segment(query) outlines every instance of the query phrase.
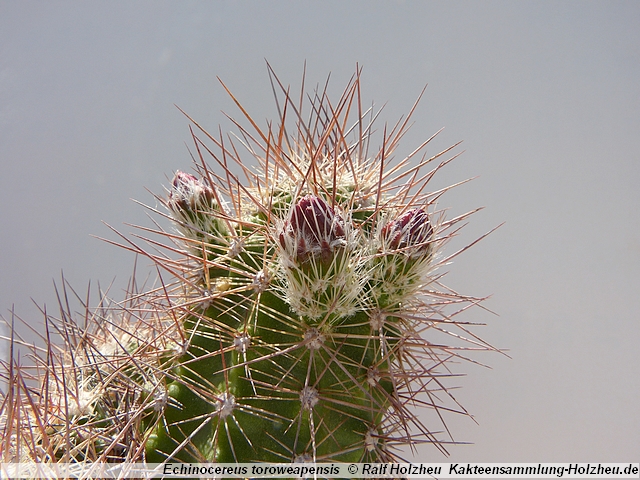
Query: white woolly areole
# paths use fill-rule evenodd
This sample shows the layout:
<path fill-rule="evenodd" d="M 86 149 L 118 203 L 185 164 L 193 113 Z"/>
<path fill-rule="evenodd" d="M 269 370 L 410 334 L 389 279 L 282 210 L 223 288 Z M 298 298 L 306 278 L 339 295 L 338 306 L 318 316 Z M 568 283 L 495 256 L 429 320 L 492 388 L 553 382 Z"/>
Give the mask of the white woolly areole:
<path fill-rule="evenodd" d="M 304 334 L 304 340 L 307 346 L 311 350 L 317 350 L 321 348 L 325 340 L 324 335 L 316 328 L 313 327 L 306 330 Z"/>
<path fill-rule="evenodd" d="M 267 290 L 271 279 L 271 277 L 267 271 L 261 270 L 255 274 L 252 284 L 253 289 L 257 293 L 261 293 Z"/>
<path fill-rule="evenodd" d="M 365 449 L 369 452 L 374 451 L 379 441 L 378 437 L 378 433 L 373 429 L 369 429 L 365 435 L 364 441 Z"/>
<path fill-rule="evenodd" d="M 251 343 L 251 339 L 249 335 L 245 332 L 239 335 L 234 337 L 234 346 L 235 350 L 241 353 L 245 353 L 250 345 Z"/>
<path fill-rule="evenodd" d="M 373 387 L 377 386 L 381 378 L 381 374 L 379 369 L 376 366 L 372 366 L 368 368 L 367 373 L 367 383 L 369 383 L 369 385 Z"/>
<path fill-rule="evenodd" d="M 314 388 L 309 386 L 305 386 L 302 390 L 299 395 L 302 405 L 303 409 L 307 410 L 311 410 L 319 401 L 318 390 Z"/>
<path fill-rule="evenodd" d="M 229 247 L 228 253 L 227 254 L 229 258 L 234 258 L 241 253 L 244 249 L 244 240 L 239 238 L 232 240 L 232 241 Z"/>
<path fill-rule="evenodd" d="M 223 419 L 229 416 L 233 411 L 236 405 L 235 396 L 229 393 L 225 392 L 220 396 L 217 402 L 216 409 L 216 413 Z"/>
<path fill-rule="evenodd" d="M 292 464 L 293 463 L 312 463 L 313 461 L 313 456 L 308 453 L 303 453 L 305 454 L 299 454 L 295 456 L 294 456 Z"/>
<path fill-rule="evenodd" d="M 153 395 L 153 407 L 154 411 L 158 412 L 164 410 L 168 402 L 168 393 L 166 389 L 163 385 L 158 385 Z"/>
<path fill-rule="evenodd" d="M 100 395 L 97 389 L 89 390 L 82 387 L 78 391 L 78 396 L 70 397 L 68 401 L 68 412 L 71 417 L 89 415 L 93 413 L 94 409 L 94 404 Z"/>
<path fill-rule="evenodd" d="M 372 329 L 376 331 L 380 330 L 383 327 L 387 317 L 386 313 L 376 308 L 372 310 L 369 316 L 369 321 Z"/>

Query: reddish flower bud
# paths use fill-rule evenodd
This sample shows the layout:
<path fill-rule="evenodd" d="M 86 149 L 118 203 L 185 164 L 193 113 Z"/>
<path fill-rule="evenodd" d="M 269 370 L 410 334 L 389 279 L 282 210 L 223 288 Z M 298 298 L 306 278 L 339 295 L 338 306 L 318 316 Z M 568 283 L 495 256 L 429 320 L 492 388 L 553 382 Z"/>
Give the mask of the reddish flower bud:
<path fill-rule="evenodd" d="M 292 208 L 279 237 L 280 244 L 284 249 L 294 250 L 294 254 L 298 260 L 306 260 L 310 254 L 319 255 L 324 259 L 330 259 L 335 246 L 345 244 L 345 232 L 344 221 L 326 201 L 313 195 L 307 195 L 298 201 Z"/>
<path fill-rule="evenodd" d="M 185 172 L 177 171 L 172 182 L 173 187 L 169 195 L 169 206 L 173 211 L 180 210 L 184 211 L 188 210 L 193 211 L 204 208 L 210 204 L 214 198 L 214 193 L 212 189 L 203 183 L 194 176 Z"/>
<path fill-rule="evenodd" d="M 385 245 L 388 249 L 406 251 L 409 255 L 422 254 L 429 251 L 431 248 L 430 242 L 433 235 L 433 229 L 430 223 L 428 213 L 421 208 L 416 208 L 406 212 L 398 218 L 390 222 L 383 227 L 381 233 L 382 238 Z"/>

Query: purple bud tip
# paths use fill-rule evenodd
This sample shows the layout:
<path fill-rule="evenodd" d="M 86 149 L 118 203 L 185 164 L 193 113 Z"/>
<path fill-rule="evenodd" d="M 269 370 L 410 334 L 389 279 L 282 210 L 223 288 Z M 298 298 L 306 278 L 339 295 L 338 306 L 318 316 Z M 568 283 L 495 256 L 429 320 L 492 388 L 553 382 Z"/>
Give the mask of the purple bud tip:
<path fill-rule="evenodd" d="M 179 189 L 190 184 L 196 184 L 200 181 L 194 176 L 185 172 L 177 171 L 172 182 L 174 188 Z"/>
<path fill-rule="evenodd" d="M 213 190 L 207 186 L 194 176 L 190 174 L 181 171 L 177 171 L 173 179 L 172 184 L 173 188 L 169 195 L 169 204 L 173 209 L 177 208 L 181 210 L 195 210 L 200 206 L 210 203 L 214 198 Z"/>
<path fill-rule="evenodd" d="M 416 208 L 406 212 L 398 218 L 385 225 L 382 229 L 382 238 L 387 247 L 393 250 L 402 250 L 407 249 L 410 254 L 426 251 L 430 249 L 429 243 L 433 234 L 433 229 L 430 223 L 428 213 L 421 208 Z"/>
<path fill-rule="evenodd" d="M 286 248 L 287 243 L 293 242 L 296 257 L 301 260 L 305 260 L 310 254 L 319 254 L 324 259 L 330 259 L 334 248 L 339 245 L 344 243 L 345 236 L 344 221 L 326 201 L 313 195 L 307 195 L 299 200 L 292 208 L 279 239 L 282 246 Z"/>

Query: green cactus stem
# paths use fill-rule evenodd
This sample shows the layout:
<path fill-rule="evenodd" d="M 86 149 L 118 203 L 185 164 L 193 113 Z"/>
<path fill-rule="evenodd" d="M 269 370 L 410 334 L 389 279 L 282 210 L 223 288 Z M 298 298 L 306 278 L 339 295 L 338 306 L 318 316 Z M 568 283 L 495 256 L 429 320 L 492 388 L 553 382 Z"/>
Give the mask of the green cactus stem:
<path fill-rule="evenodd" d="M 378 114 L 361 109 L 359 70 L 335 104 L 323 90 L 309 94 L 309 105 L 295 102 L 280 82 L 279 119 L 262 130 L 236 100 L 250 128 L 235 120 L 237 137 L 213 137 L 193 121 L 203 138 L 195 135 L 195 174 L 177 171 L 157 213 L 171 218 L 172 229 L 144 228 L 140 238 L 153 248 L 143 247 L 122 235 L 122 246 L 153 261 L 160 273 L 157 285 L 141 290 L 133 283 L 124 301 L 117 304 L 104 299 L 97 308 L 86 307 L 83 322 L 76 322 L 70 308 L 63 309 L 59 319 L 46 315 L 46 346 L 34 351 L 35 366 L 27 370 L 15 357 L 6 364 L 8 391 L 2 402 L 2 461 L 26 458 L 50 461 L 319 462 L 387 462 L 400 460 L 403 447 L 429 442 L 445 453 L 445 445 L 454 441 L 443 421 L 448 412 L 466 413 L 450 392 L 451 363 L 468 360 L 463 353 L 470 349 L 493 349 L 457 321 L 457 315 L 482 300 L 460 295 L 442 285 L 440 268 L 455 255 L 443 256 L 443 247 L 469 213 L 448 221 L 435 204 L 448 189 L 429 190 L 428 182 L 450 159 L 444 158 L 453 147 L 429 155 L 430 140 L 399 162 L 392 155 L 408 127 L 408 117 L 376 141 L 373 124 Z M 369 146 L 378 140 L 381 147 L 374 152 Z M 61 299 L 69 296 L 66 284 Z"/>

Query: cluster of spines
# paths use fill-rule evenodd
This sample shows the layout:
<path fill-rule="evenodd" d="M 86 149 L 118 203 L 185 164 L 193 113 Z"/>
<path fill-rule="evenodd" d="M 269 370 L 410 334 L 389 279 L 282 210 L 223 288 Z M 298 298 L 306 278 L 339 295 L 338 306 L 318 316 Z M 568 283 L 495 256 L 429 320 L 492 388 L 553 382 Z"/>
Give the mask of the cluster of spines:
<path fill-rule="evenodd" d="M 285 88 L 284 112 L 293 111 L 295 134 L 289 135 L 285 114 L 274 130 L 261 131 L 247 115 L 255 133 L 241 128 L 241 141 L 259 163 L 257 174 L 245 167 L 233 142 L 204 133 L 221 151 L 218 155 L 194 134 L 201 178 L 179 171 L 175 176 L 168 197 L 163 201 L 180 234 L 159 230 L 176 245 L 168 249 L 183 259 L 149 253 L 128 241 L 126 247 L 153 260 L 175 279 L 141 295 L 132 292 L 118 315 L 94 315 L 96 328 L 87 331 L 76 326 L 68 314 L 56 325 L 64 330 L 62 353 L 39 355 L 47 380 L 34 387 L 21 380 L 22 373 L 10 375 L 12 397 L 3 399 L 4 431 L 20 436 L 18 425 L 30 425 L 31 445 L 6 440 L 2 454 L 7 458 L 21 446 L 33 457 L 92 459 L 117 457 L 130 459 L 204 461 L 394 461 L 400 446 L 429 441 L 444 450 L 445 441 L 418 417 L 421 409 L 462 411 L 441 381 L 449 361 L 459 357 L 459 347 L 425 340 L 425 330 L 449 333 L 454 316 L 479 300 L 444 291 L 432 274 L 437 266 L 435 256 L 455 220 L 446 222 L 428 209 L 443 192 L 422 193 L 427 182 L 448 159 L 423 176 L 417 172 L 450 149 L 410 166 L 409 162 L 428 142 L 389 169 L 391 153 L 406 130 L 408 118 L 385 133 L 380 151 L 368 157 L 374 115 L 361 109 L 358 76 L 334 106 L 322 91 L 311 98 L 312 119 L 302 121 L 302 105 L 295 105 Z M 204 150 L 223 168 L 220 176 L 202 159 Z M 229 162 L 238 164 L 248 180 L 242 183 Z M 358 110 L 354 125 L 347 127 L 351 111 Z M 123 319 L 136 319 L 133 332 Z M 27 400 L 16 410 L 16 395 Z M 475 347 L 491 348 L 474 338 Z M 462 306 L 446 313 L 444 308 L 458 304 Z"/>

